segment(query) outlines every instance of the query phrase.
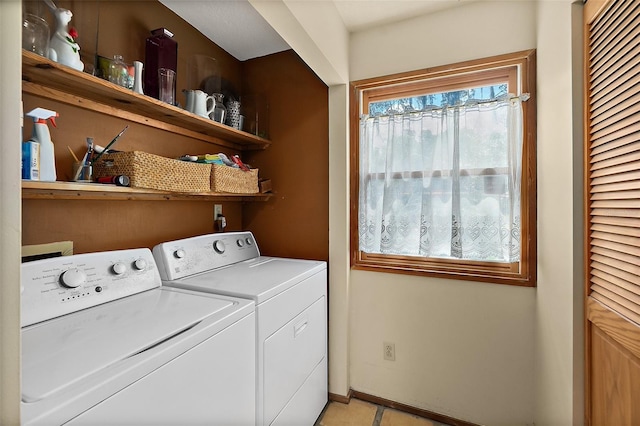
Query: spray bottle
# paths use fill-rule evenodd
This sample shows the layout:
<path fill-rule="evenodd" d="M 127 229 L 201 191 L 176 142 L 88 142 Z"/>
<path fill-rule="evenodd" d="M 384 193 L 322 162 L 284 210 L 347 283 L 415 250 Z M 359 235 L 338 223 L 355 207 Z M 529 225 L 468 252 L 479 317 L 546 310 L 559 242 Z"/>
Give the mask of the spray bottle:
<path fill-rule="evenodd" d="M 58 113 L 53 111 L 42 108 L 36 108 L 25 115 L 34 119 L 34 126 L 32 136 L 30 142 L 35 142 L 40 145 L 39 154 L 40 159 L 39 164 L 40 171 L 39 176 L 41 181 L 56 181 L 56 173 L 54 147 L 47 124 L 47 120 L 50 120 L 53 126 L 56 127 L 55 118 L 58 117 Z"/>

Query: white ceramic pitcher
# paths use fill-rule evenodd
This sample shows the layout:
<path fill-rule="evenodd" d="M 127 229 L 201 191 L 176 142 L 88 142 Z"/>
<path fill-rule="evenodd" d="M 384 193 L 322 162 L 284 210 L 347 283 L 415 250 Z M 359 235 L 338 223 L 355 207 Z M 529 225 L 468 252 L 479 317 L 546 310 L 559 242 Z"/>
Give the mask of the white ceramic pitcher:
<path fill-rule="evenodd" d="M 215 104 L 213 97 L 208 95 L 204 92 L 200 90 L 184 90 L 186 98 L 186 110 L 191 112 L 202 117 L 209 118 L 209 114 L 213 111 Z"/>

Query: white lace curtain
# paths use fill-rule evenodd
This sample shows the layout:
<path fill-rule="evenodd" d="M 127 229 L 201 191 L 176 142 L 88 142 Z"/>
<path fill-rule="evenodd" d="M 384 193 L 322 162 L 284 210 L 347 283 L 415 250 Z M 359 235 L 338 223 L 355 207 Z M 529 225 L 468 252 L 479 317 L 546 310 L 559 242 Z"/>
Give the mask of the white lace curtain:
<path fill-rule="evenodd" d="M 375 117 L 363 116 L 360 123 L 359 172 L 359 247 L 362 252 L 504 262 L 518 262 L 520 257 L 520 213 L 522 146 L 522 105 L 525 96 L 507 98 L 484 103 Z"/>

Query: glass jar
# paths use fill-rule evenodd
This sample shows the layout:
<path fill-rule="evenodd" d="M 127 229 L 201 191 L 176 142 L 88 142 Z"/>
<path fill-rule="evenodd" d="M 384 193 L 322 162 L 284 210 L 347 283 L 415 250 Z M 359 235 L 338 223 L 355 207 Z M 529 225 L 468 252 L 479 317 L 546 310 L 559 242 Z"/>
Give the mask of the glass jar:
<path fill-rule="evenodd" d="M 212 96 L 215 102 L 213 111 L 210 115 L 210 118 L 215 121 L 220 123 L 224 123 L 226 118 L 227 110 L 223 103 L 223 98 L 224 98 L 223 94 L 219 93 L 213 93 Z"/>
<path fill-rule="evenodd" d="M 111 82 L 123 87 L 128 87 L 129 79 L 129 74 L 128 67 L 125 63 L 121 55 L 115 55 L 109 66 L 109 71 L 108 80 Z"/>
<path fill-rule="evenodd" d="M 243 130 L 247 132 L 263 138 L 269 138 L 269 107 L 268 98 L 263 93 L 256 93 L 252 94 L 245 94 L 242 98 L 242 105 L 244 120 Z"/>
<path fill-rule="evenodd" d="M 47 23 L 42 17 L 31 14 L 25 14 L 22 27 L 22 45 L 23 49 L 33 52 L 41 56 L 47 57 L 49 48 L 49 39 L 50 31 Z"/>

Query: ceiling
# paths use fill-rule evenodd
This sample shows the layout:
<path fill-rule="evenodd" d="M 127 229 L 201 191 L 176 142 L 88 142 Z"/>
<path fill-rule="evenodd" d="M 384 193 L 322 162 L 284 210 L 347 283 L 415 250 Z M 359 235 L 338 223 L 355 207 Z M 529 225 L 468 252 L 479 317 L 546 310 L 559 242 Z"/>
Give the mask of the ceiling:
<path fill-rule="evenodd" d="M 324 0 L 327 1 L 333 1 L 345 25 L 349 32 L 355 32 L 370 28 L 374 26 L 396 22 L 458 6 L 463 3 L 472 0 Z"/>
<path fill-rule="evenodd" d="M 290 49 L 289 45 L 276 33 L 247 0 L 159 0 L 167 7 L 187 21 L 199 31 L 238 60 L 242 61 Z M 348 31 L 353 32 L 361 31 L 377 25 L 392 23 L 454 7 L 471 0 L 295 0 L 299 1 L 330 1 L 334 3 Z"/>

